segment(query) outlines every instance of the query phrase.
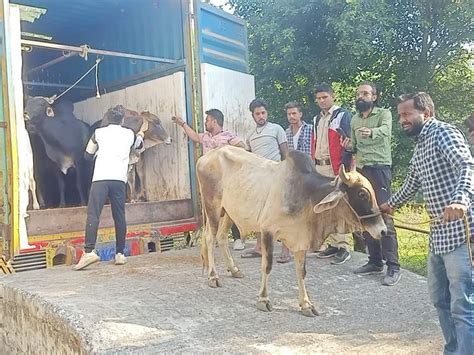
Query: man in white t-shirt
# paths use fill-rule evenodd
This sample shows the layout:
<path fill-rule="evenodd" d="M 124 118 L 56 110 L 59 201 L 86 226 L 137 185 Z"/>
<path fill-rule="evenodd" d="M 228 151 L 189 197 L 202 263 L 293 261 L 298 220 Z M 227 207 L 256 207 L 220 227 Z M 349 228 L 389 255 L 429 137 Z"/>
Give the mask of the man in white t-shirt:
<path fill-rule="evenodd" d="M 281 126 L 274 123 L 268 122 L 268 117 L 267 104 L 261 99 L 254 99 L 249 106 L 253 118 L 256 124 L 255 130 L 252 130 L 246 141 L 248 150 L 267 159 L 279 162 L 285 158 L 288 154 L 288 145 L 285 132 Z M 260 236 L 258 236 L 255 248 L 241 255 L 244 258 L 261 257 L 261 241 Z"/>
<path fill-rule="evenodd" d="M 126 233 L 125 204 L 126 194 L 126 187 L 129 157 L 131 149 L 140 149 L 143 145 L 144 132 L 139 131 L 136 136 L 131 129 L 122 127 L 125 112 L 121 105 L 108 110 L 105 116 L 109 122 L 107 126 L 96 129 L 86 146 L 85 159 L 91 160 L 96 156 L 94 172 L 88 202 L 85 236 L 85 251 L 78 263 L 74 266 L 72 270 L 80 270 L 100 260 L 100 256 L 96 254 L 95 247 L 100 217 L 102 210 L 107 198 L 110 200 L 115 229 L 116 245 L 115 265 L 124 265 L 127 261 L 124 252 Z"/>

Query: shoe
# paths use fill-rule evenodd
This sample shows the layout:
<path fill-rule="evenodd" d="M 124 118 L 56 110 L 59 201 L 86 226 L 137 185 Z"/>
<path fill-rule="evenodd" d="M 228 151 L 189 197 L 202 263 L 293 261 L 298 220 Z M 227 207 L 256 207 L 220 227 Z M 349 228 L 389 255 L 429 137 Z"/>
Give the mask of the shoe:
<path fill-rule="evenodd" d="M 277 263 L 283 264 L 287 263 L 291 261 L 291 256 L 289 255 L 281 255 L 276 259 Z"/>
<path fill-rule="evenodd" d="M 316 254 L 316 257 L 319 258 L 329 258 L 334 257 L 337 253 L 339 249 L 337 247 L 329 246 L 328 247 L 328 248 L 323 251 Z"/>
<path fill-rule="evenodd" d="M 127 258 L 121 253 L 117 253 L 115 256 L 115 265 L 123 265 L 127 263 Z"/>
<path fill-rule="evenodd" d="M 83 269 L 92 264 L 100 261 L 101 259 L 100 258 L 95 251 L 96 250 L 92 250 L 92 251 L 88 253 L 84 253 L 77 264 L 73 266 L 73 270 L 77 271 Z"/>
<path fill-rule="evenodd" d="M 253 249 L 241 254 L 241 258 L 261 258 L 261 253 Z"/>
<path fill-rule="evenodd" d="M 331 262 L 331 264 L 338 265 L 340 265 L 351 259 L 351 254 L 346 249 L 342 248 L 340 248 L 334 257 L 334 258 Z"/>
<path fill-rule="evenodd" d="M 382 285 L 389 286 L 393 286 L 399 283 L 399 282 L 401 278 L 401 274 L 399 269 L 388 268 L 387 272 L 383 280 Z"/>
<path fill-rule="evenodd" d="M 245 244 L 241 239 L 237 239 L 234 241 L 233 250 L 244 250 L 245 248 Z"/>
<path fill-rule="evenodd" d="M 354 274 L 367 275 L 383 274 L 383 266 L 378 266 L 372 263 L 368 263 L 354 270 Z"/>

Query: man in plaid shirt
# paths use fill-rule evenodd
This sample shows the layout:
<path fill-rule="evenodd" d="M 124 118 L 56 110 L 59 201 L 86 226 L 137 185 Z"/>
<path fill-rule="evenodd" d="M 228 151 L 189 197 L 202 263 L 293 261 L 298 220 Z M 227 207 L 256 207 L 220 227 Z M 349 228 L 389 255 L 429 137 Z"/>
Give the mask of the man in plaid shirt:
<path fill-rule="evenodd" d="M 297 150 L 302 152 L 311 156 L 312 126 L 303 121 L 303 113 L 301 104 L 295 101 L 290 101 L 285 106 L 288 121 L 290 125 L 285 131 L 289 150 Z M 278 263 L 286 263 L 290 261 L 289 249 L 283 244 L 281 253 L 277 260 Z"/>
<path fill-rule="evenodd" d="M 455 126 L 434 119 L 434 103 L 428 94 L 420 93 L 401 96 L 398 106 L 399 121 L 406 135 L 417 137 L 417 141 L 407 177 L 401 189 L 384 204 L 380 206 L 382 212 L 392 214 L 393 210 L 409 200 L 421 188 L 431 220 L 430 249 L 428 260 L 428 282 L 430 297 L 437 310 L 440 323 L 445 340 L 444 354 L 474 354 L 473 344 L 474 336 L 474 298 L 473 271 L 469 241 L 474 230 L 473 216 L 474 212 L 473 196 L 474 192 L 474 162 L 467 143 L 461 132 Z M 468 236 L 463 219 L 466 214 L 470 231 Z"/>

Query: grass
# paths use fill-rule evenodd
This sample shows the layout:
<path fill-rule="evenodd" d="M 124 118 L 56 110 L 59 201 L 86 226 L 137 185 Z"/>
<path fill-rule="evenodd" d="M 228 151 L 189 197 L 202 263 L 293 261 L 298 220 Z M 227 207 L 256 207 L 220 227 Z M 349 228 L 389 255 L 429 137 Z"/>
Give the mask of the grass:
<path fill-rule="evenodd" d="M 416 232 L 408 231 L 397 227 L 397 233 L 399 257 L 401 267 L 421 275 L 426 276 L 427 272 L 428 240 L 429 240 L 428 235 Z M 395 217 L 411 223 L 426 221 L 429 219 L 425 209 L 421 207 L 417 207 L 405 206 L 397 211 Z M 428 225 L 427 225 L 415 226 L 420 229 L 430 230 Z M 403 223 L 397 222 L 398 225 Z"/>

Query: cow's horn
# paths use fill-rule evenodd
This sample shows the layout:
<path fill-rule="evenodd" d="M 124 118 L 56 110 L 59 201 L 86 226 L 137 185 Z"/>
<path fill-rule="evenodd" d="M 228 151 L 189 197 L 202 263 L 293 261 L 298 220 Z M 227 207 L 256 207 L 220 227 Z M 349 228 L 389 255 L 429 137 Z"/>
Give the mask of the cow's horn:
<path fill-rule="evenodd" d="M 350 176 L 346 173 L 345 168 L 343 164 L 341 164 L 339 171 L 339 176 L 342 182 L 346 184 L 346 185 L 350 185 L 352 183 L 351 180 Z"/>

